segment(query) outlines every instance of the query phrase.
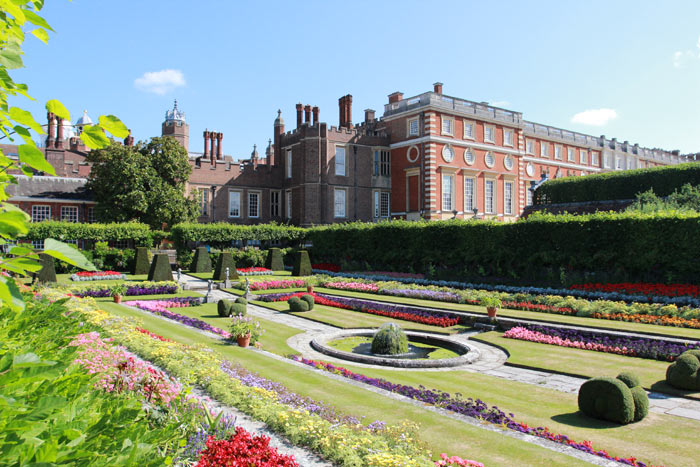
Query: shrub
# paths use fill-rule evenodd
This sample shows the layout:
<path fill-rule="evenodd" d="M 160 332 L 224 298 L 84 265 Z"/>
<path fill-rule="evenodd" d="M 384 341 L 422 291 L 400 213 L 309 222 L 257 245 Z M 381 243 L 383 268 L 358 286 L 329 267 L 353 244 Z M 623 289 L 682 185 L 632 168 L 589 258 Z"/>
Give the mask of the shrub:
<path fill-rule="evenodd" d="M 297 297 L 292 297 L 288 300 L 289 312 L 302 312 L 309 311 L 309 304 L 305 301 L 304 301 Z"/>
<path fill-rule="evenodd" d="M 173 281 L 172 271 L 170 265 L 168 255 L 164 254 L 156 254 L 153 259 L 151 265 L 148 275 L 148 281 L 154 281 L 158 282 L 163 281 Z"/>
<path fill-rule="evenodd" d="M 217 312 L 220 317 L 230 317 L 232 314 L 232 308 L 233 302 L 231 301 L 222 299 L 217 302 Z"/>
<path fill-rule="evenodd" d="M 238 303 L 242 304 L 247 305 L 248 301 L 246 299 L 242 297 L 237 297 L 239 298 L 236 298 L 235 302 Z"/>
<path fill-rule="evenodd" d="M 311 310 L 314 308 L 314 296 L 309 294 L 305 294 L 300 297 L 300 299 L 308 304 L 308 309 Z"/>
<path fill-rule="evenodd" d="M 144 247 L 138 247 L 135 252 L 135 256 L 134 265 L 132 271 L 133 275 L 139 275 L 148 274 L 150 266 L 148 249 Z"/>
<path fill-rule="evenodd" d="M 270 248 L 267 253 L 267 257 L 265 263 L 265 268 L 275 271 L 284 271 L 284 264 L 283 257 L 281 249 L 277 248 Z"/>
<path fill-rule="evenodd" d="M 393 355 L 407 353 L 408 351 L 408 340 L 403 330 L 396 323 L 387 323 L 381 326 L 373 338 L 371 346 L 371 353 L 383 355 Z"/>
<path fill-rule="evenodd" d="M 669 366 L 666 373 L 666 382 L 675 388 L 695 391 L 700 390 L 700 350 L 688 350 L 681 354 L 674 363 Z"/>
<path fill-rule="evenodd" d="M 645 391 L 639 384 L 639 379 L 634 375 L 627 373 L 622 373 L 615 378 L 605 377 L 593 378 L 585 382 L 581 387 L 578 394 L 578 404 L 580 411 L 591 417 L 623 424 L 642 420 L 648 413 L 648 398 Z"/>
<path fill-rule="evenodd" d="M 57 282 L 54 260 L 51 256 L 41 253 L 39 255 L 42 266 L 41 270 L 38 272 L 37 279 L 39 283 L 53 283 Z"/>
<path fill-rule="evenodd" d="M 29 231 L 25 237 L 30 240 L 43 240 L 47 238 L 59 239 L 63 241 L 70 240 L 79 240 L 108 242 L 113 241 L 132 241 L 137 245 L 150 247 L 152 243 L 152 233 L 147 225 L 133 222 L 125 223 L 79 223 L 52 221 L 29 223 Z"/>
<path fill-rule="evenodd" d="M 242 303 L 234 302 L 231 306 L 231 315 L 234 316 L 246 316 L 247 314 L 247 305 Z"/>
<path fill-rule="evenodd" d="M 209 253 L 206 247 L 200 247 L 196 248 L 190 269 L 191 272 L 199 273 L 203 273 L 212 272 L 212 267 L 210 258 Z"/>
<path fill-rule="evenodd" d="M 111 247 L 105 240 L 96 242 L 92 251 L 92 260 L 96 267 L 103 270 L 112 270 L 119 271 L 132 270 L 135 253 L 133 249 L 126 249 Z"/>
<path fill-rule="evenodd" d="M 218 255 L 215 270 L 213 276 L 213 280 L 224 281 L 226 278 L 226 269 L 229 268 L 229 279 L 232 280 L 238 279 L 238 276 L 235 263 L 230 252 L 223 252 Z"/>
<path fill-rule="evenodd" d="M 304 250 L 301 250 L 295 253 L 292 276 L 308 276 L 312 274 L 312 270 L 310 261 L 308 251 Z"/>

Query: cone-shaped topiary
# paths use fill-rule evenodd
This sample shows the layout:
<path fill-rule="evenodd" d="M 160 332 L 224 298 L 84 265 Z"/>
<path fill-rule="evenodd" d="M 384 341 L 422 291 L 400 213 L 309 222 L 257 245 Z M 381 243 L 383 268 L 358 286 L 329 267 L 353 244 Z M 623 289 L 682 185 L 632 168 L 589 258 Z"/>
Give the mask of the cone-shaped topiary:
<path fill-rule="evenodd" d="M 217 302 L 217 312 L 220 317 L 230 317 L 232 313 L 232 308 L 233 302 L 231 301 L 222 299 Z"/>
<path fill-rule="evenodd" d="M 213 280 L 222 281 L 226 280 L 226 268 L 229 268 L 229 280 L 235 280 L 239 278 L 234 260 L 230 252 L 222 252 L 218 257 L 216 264 L 215 270 L 213 276 Z"/>
<path fill-rule="evenodd" d="M 639 379 L 634 375 L 627 373 L 621 373 L 617 378 L 603 377 L 592 378 L 584 383 L 579 390 L 578 401 L 579 409 L 585 414 L 594 418 L 601 419 L 623 424 L 642 420 L 648 413 L 648 398 L 646 393 L 639 384 Z"/>
<path fill-rule="evenodd" d="M 198 247 L 195 251 L 194 257 L 190 268 L 190 272 L 201 273 L 205 273 L 212 272 L 212 266 L 210 256 L 208 250 L 204 247 Z"/>
<path fill-rule="evenodd" d="M 700 390 L 700 350 L 689 350 L 684 352 L 667 368 L 666 377 L 666 382 L 675 388 L 689 390 Z"/>
<path fill-rule="evenodd" d="M 275 271 L 284 271 L 284 266 L 283 255 L 281 249 L 277 248 L 270 248 L 268 251 L 266 260 L 265 265 L 266 268 Z"/>
<path fill-rule="evenodd" d="M 137 247 L 136 249 L 133 269 L 132 270 L 132 274 L 137 275 L 149 274 L 150 264 L 148 254 L 148 249 L 145 247 Z"/>
<path fill-rule="evenodd" d="M 299 250 L 301 251 L 296 252 L 294 258 L 293 270 L 292 275 L 295 276 L 307 276 L 312 274 L 312 270 L 310 261 L 308 251 L 304 250 Z"/>
<path fill-rule="evenodd" d="M 393 355 L 408 353 L 408 340 L 403 330 L 396 323 L 384 323 L 379 329 L 373 338 L 371 348 L 372 353 L 384 355 Z"/>
<path fill-rule="evenodd" d="M 38 279 L 37 279 L 39 283 L 53 283 L 57 282 L 54 260 L 52 256 L 42 253 L 39 255 L 42 266 L 41 270 L 38 273 Z"/>
<path fill-rule="evenodd" d="M 291 297 L 288 301 L 289 308 L 290 312 L 302 312 L 309 311 L 309 306 L 307 302 L 302 300 L 297 297 Z"/>
<path fill-rule="evenodd" d="M 313 295 L 307 294 L 305 294 L 300 297 L 301 300 L 306 302 L 308 305 L 308 309 L 311 310 L 314 308 L 315 301 Z"/>
<path fill-rule="evenodd" d="M 156 254 L 153 259 L 151 265 L 148 275 L 148 281 L 173 281 L 172 271 L 170 266 L 169 259 L 167 254 Z"/>

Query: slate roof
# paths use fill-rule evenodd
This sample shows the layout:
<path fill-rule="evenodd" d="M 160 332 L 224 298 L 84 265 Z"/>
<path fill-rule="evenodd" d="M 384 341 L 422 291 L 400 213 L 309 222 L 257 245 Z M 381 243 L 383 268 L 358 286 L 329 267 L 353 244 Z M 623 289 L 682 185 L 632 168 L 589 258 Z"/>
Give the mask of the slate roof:
<path fill-rule="evenodd" d="M 17 175 L 16 178 L 19 184 L 11 184 L 7 186 L 7 191 L 10 196 L 10 201 L 14 198 L 26 199 L 27 198 L 64 200 L 77 201 L 93 201 L 92 194 L 85 189 L 86 179 L 82 178 L 39 176 L 30 177 L 22 175 Z"/>

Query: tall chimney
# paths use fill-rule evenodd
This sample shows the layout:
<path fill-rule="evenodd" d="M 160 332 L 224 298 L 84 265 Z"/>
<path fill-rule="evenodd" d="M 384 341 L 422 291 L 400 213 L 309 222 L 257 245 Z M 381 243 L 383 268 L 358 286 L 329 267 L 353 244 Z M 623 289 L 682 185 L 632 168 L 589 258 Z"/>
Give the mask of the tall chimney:
<path fill-rule="evenodd" d="M 274 143 L 271 161 L 268 161 L 268 165 L 270 169 L 276 164 L 278 160 L 281 156 L 281 152 L 280 145 L 282 135 L 284 134 L 285 126 L 283 118 L 281 116 L 281 110 L 278 110 L 278 115 L 274 122 Z M 278 151 L 280 155 L 277 156 Z"/>
<path fill-rule="evenodd" d="M 63 122 L 61 118 L 60 117 L 56 117 L 57 129 L 57 134 L 56 141 L 55 145 L 57 149 L 63 149 L 64 145 L 63 136 Z"/>
<path fill-rule="evenodd" d="M 209 136 L 210 144 L 209 154 L 212 160 L 212 163 L 215 159 L 215 132 L 211 132 Z"/>
<path fill-rule="evenodd" d="M 375 110 L 371 109 L 365 109 L 364 114 L 365 112 L 365 123 L 370 123 L 374 121 L 375 119 Z"/>
<path fill-rule="evenodd" d="M 303 106 L 301 103 L 297 103 L 299 104 L 296 104 L 297 118 L 297 128 L 300 128 L 302 124 L 302 114 Z"/>
<path fill-rule="evenodd" d="M 352 128 L 352 95 L 348 94 L 346 97 L 345 105 L 346 109 L 346 124 L 347 128 Z"/>
<path fill-rule="evenodd" d="M 55 130 L 55 117 L 53 113 L 49 112 L 47 113 L 48 125 L 48 134 L 46 142 L 46 148 L 53 148 L 55 141 L 55 136 L 54 138 Z"/>
<path fill-rule="evenodd" d="M 345 106 L 346 96 L 342 96 L 339 100 L 339 126 L 340 128 L 345 127 L 345 116 L 346 118 L 345 110 Z"/>
<path fill-rule="evenodd" d="M 223 158 L 222 153 L 222 151 L 221 142 L 223 138 L 223 134 L 224 133 L 220 132 L 216 134 L 217 144 L 217 149 L 216 158 L 220 160 Z"/>
<path fill-rule="evenodd" d="M 313 125 L 315 125 L 318 123 L 319 119 L 319 111 L 320 111 L 318 106 L 314 106 L 312 109 L 313 115 Z"/>
<path fill-rule="evenodd" d="M 208 146 L 210 134 L 207 129 L 203 132 L 204 142 L 204 156 L 202 156 L 206 159 L 208 157 L 209 153 Z"/>
<path fill-rule="evenodd" d="M 311 122 L 311 105 L 305 105 L 304 108 L 304 123 L 306 124 L 310 124 Z"/>
<path fill-rule="evenodd" d="M 443 85 L 444 84 L 440 82 L 436 82 L 435 84 L 434 82 L 434 93 L 438 94 L 442 94 Z"/>

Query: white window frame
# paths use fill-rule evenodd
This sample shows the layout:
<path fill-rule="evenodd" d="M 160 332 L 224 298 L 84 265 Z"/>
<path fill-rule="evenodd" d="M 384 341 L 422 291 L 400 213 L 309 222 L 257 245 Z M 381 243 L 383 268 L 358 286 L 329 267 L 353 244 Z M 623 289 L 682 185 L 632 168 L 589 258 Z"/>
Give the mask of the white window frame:
<path fill-rule="evenodd" d="M 583 150 L 580 150 L 579 153 L 579 160 L 580 164 L 587 164 L 588 162 L 587 151 Z"/>
<path fill-rule="evenodd" d="M 484 164 L 489 168 L 493 168 L 495 165 L 497 161 L 497 157 L 491 151 L 487 151 L 484 155 Z M 490 155 L 492 159 L 492 163 L 489 164 L 488 160 Z"/>
<path fill-rule="evenodd" d="M 623 170 L 625 167 L 625 165 L 622 157 L 620 156 L 615 156 L 615 170 Z"/>
<path fill-rule="evenodd" d="M 514 211 L 514 182 L 512 181 L 504 180 L 504 215 L 513 215 Z"/>
<path fill-rule="evenodd" d="M 60 217 L 61 221 L 65 222 L 78 223 L 79 221 L 79 211 L 77 206 L 61 206 L 60 211 Z M 70 215 L 68 214 L 69 210 L 71 213 Z"/>
<path fill-rule="evenodd" d="M 603 160 L 604 168 L 611 168 L 612 162 L 610 153 L 606 152 L 604 152 L 603 155 Z"/>
<path fill-rule="evenodd" d="M 287 150 L 286 153 L 286 166 L 287 164 L 286 171 L 286 178 L 290 179 L 291 177 L 292 179 L 292 150 Z"/>
<path fill-rule="evenodd" d="M 347 190 L 343 188 L 334 188 L 334 218 L 347 218 Z M 342 207 L 342 211 L 339 210 L 341 203 L 339 203 L 339 194 L 342 193 Z"/>
<path fill-rule="evenodd" d="M 473 212 L 474 207 L 476 207 L 476 191 L 477 181 L 476 177 L 470 176 L 464 176 L 464 213 Z"/>
<path fill-rule="evenodd" d="M 514 147 L 514 131 L 509 129 L 504 129 L 503 132 L 503 145 L 505 146 Z"/>
<path fill-rule="evenodd" d="M 455 207 L 454 198 L 454 188 L 455 188 L 454 184 L 455 178 L 454 174 L 442 174 L 441 181 L 441 210 L 444 212 L 452 212 Z M 449 190 L 446 190 L 446 180 L 449 185 Z M 446 204 L 449 203 L 449 206 Z"/>
<path fill-rule="evenodd" d="M 380 194 L 380 217 L 385 218 L 390 218 L 390 206 L 391 208 L 390 192 L 386 191 L 382 191 Z"/>
<path fill-rule="evenodd" d="M 249 191 L 247 199 L 248 203 L 248 218 L 260 218 L 260 208 L 261 192 L 257 191 Z M 252 213 L 251 208 L 255 205 L 255 211 L 256 212 Z M 253 198 L 255 198 L 255 203 L 253 203 Z"/>
<path fill-rule="evenodd" d="M 241 218 L 241 190 L 229 190 L 228 195 L 228 218 Z M 238 199 L 237 214 L 232 208 L 232 201 L 236 198 L 236 194 Z"/>
<path fill-rule="evenodd" d="M 548 158 L 549 156 L 549 143 L 541 141 L 540 144 L 540 157 L 543 157 Z"/>
<path fill-rule="evenodd" d="M 568 148 L 567 149 L 567 161 L 571 162 L 575 162 L 575 149 L 570 147 Z"/>
<path fill-rule="evenodd" d="M 453 117 L 441 116 L 441 135 L 454 136 L 454 119 Z M 448 130 L 445 129 L 445 125 L 446 123 L 450 124 L 447 126 L 449 126 Z"/>
<path fill-rule="evenodd" d="M 554 159 L 558 160 L 562 160 L 563 154 L 563 149 L 561 145 L 555 144 L 554 149 Z"/>
<path fill-rule="evenodd" d="M 530 207 L 533 203 L 533 195 L 532 191 L 528 185 L 526 181 L 525 183 L 526 199 L 526 205 Z"/>
<path fill-rule="evenodd" d="M 419 136 L 420 134 L 419 118 L 413 118 L 407 120 L 407 132 L 408 136 Z M 412 126 L 415 122 L 415 131 L 416 132 L 412 131 Z"/>
<path fill-rule="evenodd" d="M 32 205 L 32 213 L 31 217 L 33 222 L 51 221 L 51 205 Z M 36 209 L 40 207 L 42 209 Z"/>
<path fill-rule="evenodd" d="M 286 190 L 285 193 L 286 218 L 291 220 L 292 216 L 292 200 L 293 202 L 292 195 L 292 190 Z"/>
<path fill-rule="evenodd" d="M 495 143 L 496 141 L 496 127 L 493 125 L 484 125 L 484 142 L 489 143 Z M 486 135 L 490 132 L 491 134 L 490 138 Z"/>
<path fill-rule="evenodd" d="M 281 190 L 270 190 L 270 216 L 273 218 L 280 217 L 281 205 Z"/>
<path fill-rule="evenodd" d="M 592 152 L 591 155 L 591 165 L 598 167 L 599 165 L 599 153 L 595 152 Z"/>
<path fill-rule="evenodd" d="M 484 181 L 484 210 L 485 214 L 496 214 L 497 208 L 497 185 L 495 179 L 486 178 Z M 491 193 L 489 197 L 489 185 Z"/>
<path fill-rule="evenodd" d="M 474 121 L 467 120 L 463 120 L 463 137 L 464 139 L 475 140 L 476 138 L 475 131 L 476 133 L 476 125 Z M 471 129 L 469 130 L 471 131 L 467 132 L 467 128 Z"/>
<path fill-rule="evenodd" d="M 526 153 L 529 154 L 533 155 L 535 154 L 535 150 L 536 144 L 535 140 L 530 139 L 526 139 Z"/>
<path fill-rule="evenodd" d="M 379 218 L 380 216 L 380 193 L 379 191 L 375 191 L 373 192 L 374 204 L 374 218 Z"/>
<path fill-rule="evenodd" d="M 335 145 L 335 159 L 334 157 L 335 164 L 335 176 L 346 176 L 346 150 L 345 146 L 339 145 Z M 342 158 L 338 156 L 342 154 Z"/>
<path fill-rule="evenodd" d="M 200 209 L 200 216 L 209 216 L 209 188 L 203 187 L 197 188 L 198 192 L 198 197 Z"/>
<path fill-rule="evenodd" d="M 95 209 L 95 208 L 96 207 L 92 206 L 87 208 L 87 223 L 94 223 L 96 222 Z"/>
<path fill-rule="evenodd" d="M 465 163 L 469 165 L 473 165 L 476 159 L 475 153 L 470 149 L 472 148 L 466 148 L 464 154 L 464 159 Z M 468 154 L 471 154 L 471 162 L 468 158 Z"/>

